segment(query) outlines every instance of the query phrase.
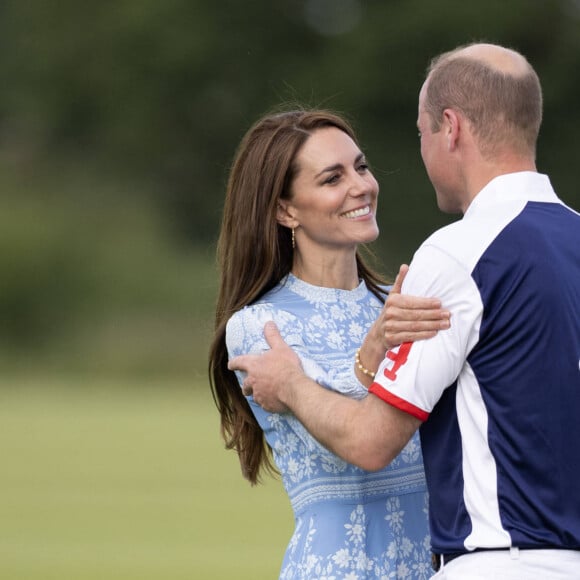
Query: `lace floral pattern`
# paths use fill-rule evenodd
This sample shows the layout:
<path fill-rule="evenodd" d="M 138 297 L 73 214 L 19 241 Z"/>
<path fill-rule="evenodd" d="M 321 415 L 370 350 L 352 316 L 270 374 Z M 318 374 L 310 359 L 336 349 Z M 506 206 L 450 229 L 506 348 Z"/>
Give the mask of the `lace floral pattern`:
<path fill-rule="evenodd" d="M 409 579 L 426 580 L 432 576 L 429 536 L 425 535 L 420 542 L 403 534 L 404 527 L 405 511 L 401 509 L 399 498 L 393 497 L 384 501 L 385 519 L 391 533 L 391 539 L 387 542 L 384 550 L 372 557 L 368 549 L 369 542 L 367 521 L 368 517 L 363 505 L 358 505 L 349 513 L 348 522 L 344 524 L 344 545 L 331 553 L 324 554 L 313 551 L 314 540 L 318 532 L 313 519 L 303 520 L 298 524 L 288 551 L 290 556 L 279 577 L 285 580 L 307 579 L 334 580 L 340 579 L 357 580 L 372 578 L 383 579 Z M 300 558 L 293 558 L 302 537 L 305 538 Z M 423 511 L 427 513 L 426 498 Z"/>
<path fill-rule="evenodd" d="M 297 580 L 390 578 L 410 580 L 423 580 L 431 576 L 426 491 L 419 440 L 417 434 L 388 468 L 377 472 L 367 472 L 345 462 L 316 441 L 292 414 L 268 414 L 249 397 L 249 402 L 271 448 L 295 514 L 296 526 L 285 555 L 280 578 Z M 261 352 L 268 348 L 262 333 L 265 321 L 274 320 L 284 338 L 298 353 L 306 373 L 320 384 L 352 397 L 361 398 L 369 394 L 355 377 L 353 367 L 354 353 L 383 306 L 362 283 L 354 290 L 348 291 L 310 286 L 290 274 L 286 280 L 256 303 L 236 313 L 228 323 L 226 337 L 230 356 L 251 352 Z M 237 373 L 241 384 L 244 375 Z"/>

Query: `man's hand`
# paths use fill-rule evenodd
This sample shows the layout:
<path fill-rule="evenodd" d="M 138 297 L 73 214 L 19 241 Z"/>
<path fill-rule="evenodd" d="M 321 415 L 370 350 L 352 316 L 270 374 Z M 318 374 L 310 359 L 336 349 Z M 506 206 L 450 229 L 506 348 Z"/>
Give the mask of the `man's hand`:
<path fill-rule="evenodd" d="M 228 367 L 232 370 L 240 370 L 247 373 L 242 392 L 247 395 L 253 394 L 254 400 L 266 410 L 272 412 L 284 412 L 290 410 L 313 436 L 323 445 L 346 461 L 372 471 L 380 469 L 389 463 L 401 451 L 421 422 L 411 415 L 392 407 L 374 395 L 370 395 L 360 400 L 353 399 L 321 386 L 304 374 L 298 357 L 282 338 L 273 322 L 268 322 L 264 329 L 264 335 L 271 349 L 260 355 L 242 355 L 230 360 Z"/>
<path fill-rule="evenodd" d="M 230 360 L 228 366 L 229 370 L 241 370 L 247 374 L 243 384 L 242 390 L 245 396 L 253 395 L 254 400 L 267 411 L 280 413 L 288 411 L 288 405 L 291 401 L 293 383 L 304 375 L 300 361 L 297 355 L 285 342 L 281 336 L 274 322 L 267 322 L 264 328 L 264 335 L 271 349 L 259 355 L 241 355 Z"/>

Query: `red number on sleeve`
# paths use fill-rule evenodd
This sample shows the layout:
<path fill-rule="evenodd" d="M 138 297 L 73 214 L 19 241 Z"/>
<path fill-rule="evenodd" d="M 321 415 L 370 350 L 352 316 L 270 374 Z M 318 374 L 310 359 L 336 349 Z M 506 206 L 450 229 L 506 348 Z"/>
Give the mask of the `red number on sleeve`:
<path fill-rule="evenodd" d="M 409 342 L 401 344 L 397 352 L 395 354 L 392 350 L 387 352 L 386 357 L 395 362 L 394 363 L 391 368 L 384 368 L 384 376 L 388 379 L 392 381 L 396 380 L 396 374 L 400 367 L 404 365 L 407 361 L 409 352 L 410 352 L 413 343 Z"/>

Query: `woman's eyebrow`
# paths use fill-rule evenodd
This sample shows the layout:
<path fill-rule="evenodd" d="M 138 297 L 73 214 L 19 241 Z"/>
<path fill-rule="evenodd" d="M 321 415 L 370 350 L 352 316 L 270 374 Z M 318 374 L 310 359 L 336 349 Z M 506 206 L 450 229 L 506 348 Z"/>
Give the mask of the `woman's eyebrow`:
<path fill-rule="evenodd" d="M 315 175 L 315 178 L 317 178 L 323 174 L 328 172 L 332 172 L 343 168 L 343 164 L 338 163 L 331 166 L 325 168 Z"/>
<path fill-rule="evenodd" d="M 343 164 L 339 163 L 332 165 L 325 168 L 315 175 L 315 178 L 317 178 L 323 174 L 328 172 L 332 172 L 344 168 Z M 355 159 L 354 163 L 356 164 L 357 163 L 363 159 L 364 159 L 364 155 L 363 153 L 359 153 Z"/>

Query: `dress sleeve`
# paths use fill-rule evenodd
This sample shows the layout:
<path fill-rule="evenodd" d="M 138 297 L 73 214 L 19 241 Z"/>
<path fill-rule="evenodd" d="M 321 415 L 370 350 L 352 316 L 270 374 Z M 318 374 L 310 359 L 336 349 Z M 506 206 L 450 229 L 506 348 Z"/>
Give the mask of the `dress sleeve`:
<path fill-rule="evenodd" d="M 437 296 L 451 313 L 451 329 L 440 332 L 432 339 L 404 344 L 388 352 L 376 374 L 375 380 L 369 390 L 390 404 L 425 421 L 445 389 L 457 379 L 472 348 L 477 343 L 483 308 L 479 292 L 469 272 L 459 263 L 436 246 L 426 246 L 418 250 L 412 262 L 403 286 L 404 293 L 420 296 Z"/>
<path fill-rule="evenodd" d="M 269 350 L 269 346 L 265 340 L 263 331 L 265 323 L 271 320 L 275 322 L 284 340 L 296 352 L 300 359 L 305 373 L 314 380 L 323 384 L 325 375 L 322 368 L 308 356 L 303 340 L 302 323 L 297 317 L 270 304 L 265 303 L 246 307 L 233 315 L 229 320 L 226 327 L 226 343 L 229 359 L 244 354 L 258 354 Z M 246 375 L 241 371 L 235 371 L 241 386 Z"/>

